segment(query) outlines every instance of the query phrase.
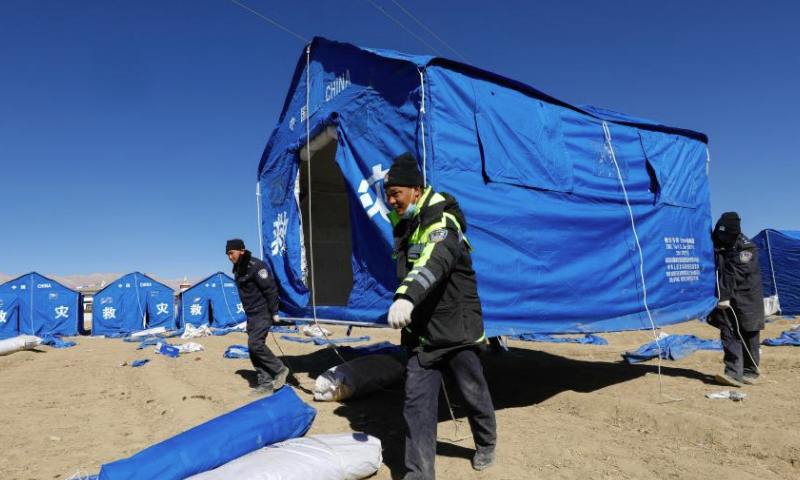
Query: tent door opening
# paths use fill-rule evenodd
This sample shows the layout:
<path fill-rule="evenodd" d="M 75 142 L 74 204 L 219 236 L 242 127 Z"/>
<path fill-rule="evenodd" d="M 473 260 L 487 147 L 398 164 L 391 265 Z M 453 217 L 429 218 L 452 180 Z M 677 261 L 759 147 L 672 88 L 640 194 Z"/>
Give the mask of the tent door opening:
<path fill-rule="evenodd" d="M 301 162 L 299 166 L 300 202 L 308 280 L 306 284 L 310 290 L 314 285 L 316 305 L 346 306 L 353 284 L 350 209 L 343 175 L 335 160 L 338 143 L 334 126 L 329 128 L 311 141 L 311 157 L 310 162 L 311 180 L 309 184 L 309 166 L 305 146 L 301 151 Z M 309 185 L 311 190 L 311 201 L 309 210 Z M 311 251 L 313 247 L 313 269 Z M 312 274 L 316 277 L 312 282 Z"/>

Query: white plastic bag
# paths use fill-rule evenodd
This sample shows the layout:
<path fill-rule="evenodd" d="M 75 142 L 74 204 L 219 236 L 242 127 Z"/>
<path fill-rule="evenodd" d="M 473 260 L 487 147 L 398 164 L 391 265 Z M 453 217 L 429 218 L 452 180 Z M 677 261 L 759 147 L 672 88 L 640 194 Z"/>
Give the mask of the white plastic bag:
<path fill-rule="evenodd" d="M 311 337 L 317 338 L 321 338 L 332 335 L 332 332 L 320 326 L 315 326 L 317 325 L 311 326 L 305 325 L 302 330 L 305 335 Z"/>
<path fill-rule="evenodd" d="M 163 326 L 157 327 L 133 333 L 129 336 L 132 338 L 137 338 L 166 332 L 166 328 Z"/>
<path fill-rule="evenodd" d="M 204 349 L 201 344 L 190 342 L 181 345 L 177 345 L 178 351 L 182 354 L 203 351 Z"/>
<path fill-rule="evenodd" d="M 317 377 L 313 391 L 315 401 L 341 401 L 367 395 L 400 381 L 403 375 L 404 367 L 395 359 L 387 355 L 368 355 L 331 368 Z"/>
<path fill-rule="evenodd" d="M 39 345 L 41 341 L 41 338 L 29 335 L 22 335 L 17 337 L 6 339 L 0 341 L 0 356 L 16 352 L 21 350 L 32 349 Z"/>
<path fill-rule="evenodd" d="M 243 456 L 217 468 L 191 477 L 187 480 L 322 480 L 358 480 L 372 475 L 377 472 L 382 462 L 381 443 L 379 439 L 362 433 L 346 433 L 340 434 L 320 435 L 294 439 L 272 445 Z"/>
<path fill-rule="evenodd" d="M 212 335 L 211 331 L 208 325 L 204 324 L 199 327 L 194 327 L 191 323 L 187 323 L 181 336 L 182 339 L 198 338 Z"/>

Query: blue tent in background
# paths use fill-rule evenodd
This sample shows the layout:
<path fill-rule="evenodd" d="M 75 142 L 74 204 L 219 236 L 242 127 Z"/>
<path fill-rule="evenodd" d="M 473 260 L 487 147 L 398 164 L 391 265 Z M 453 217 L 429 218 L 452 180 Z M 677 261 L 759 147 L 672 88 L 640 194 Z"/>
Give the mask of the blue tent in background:
<path fill-rule="evenodd" d="M 175 328 L 174 297 L 174 291 L 169 287 L 139 272 L 132 272 L 110 283 L 104 288 L 95 294 L 93 301 L 92 330 L 92 335 L 114 335 L 128 333 L 161 326 L 171 329 Z"/>
<path fill-rule="evenodd" d="M 313 315 L 310 291 L 313 284 L 317 318 L 350 322 L 383 323 L 397 283 L 392 255 L 393 239 L 382 182 L 394 158 L 407 150 L 414 154 L 429 186 L 457 197 L 469 223 L 466 234 L 472 246 L 487 334 L 600 332 L 650 328 L 644 298 L 656 324 L 667 325 L 705 316 L 716 303 L 705 135 L 598 108 L 574 106 L 502 76 L 447 59 L 371 49 L 315 38 L 300 57 L 280 118 L 264 150 L 257 172 L 262 252 L 281 285 L 282 309 L 291 316 L 308 318 Z M 639 242 L 644 264 L 640 271 Z"/>
<path fill-rule="evenodd" d="M 765 308 L 771 314 L 778 310 L 784 314 L 800 314 L 800 231 L 783 231 L 767 229 L 762 231 L 751 240 L 759 247 L 759 264 L 761 272 L 765 302 Z"/>
<path fill-rule="evenodd" d="M 82 329 L 83 318 L 82 299 L 80 294 L 54 281 L 35 272 L 32 272 L 0 285 L 0 339 L 26 334 L 42 337 L 58 335 L 65 336 L 76 336 Z"/>
<path fill-rule="evenodd" d="M 187 323 L 197 326 L 204 324 L 218 328 L 231 327 L 247 320 L 239 295 L 237 287 L 233 279 L 222 272 L 218 272 L 198 282 L 193 286 L 180 294 L 179 303 L 179 325 L 183 326 Z"/>

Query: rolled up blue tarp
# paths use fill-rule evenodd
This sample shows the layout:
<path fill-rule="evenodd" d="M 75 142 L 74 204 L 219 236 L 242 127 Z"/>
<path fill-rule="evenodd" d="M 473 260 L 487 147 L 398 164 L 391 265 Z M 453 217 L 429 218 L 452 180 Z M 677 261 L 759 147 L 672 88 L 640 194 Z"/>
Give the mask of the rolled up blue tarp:
<path fill-rule="evenodd" d="M 288 385 L 272 395 L 256 401 L 200 425 L 150 447 L 128 458 L 102 465 L 98 480 L 180 480 L 215 468 L 241 456 L 274 443 L 301 436 L 309 429 L 317 411 L 303 402 Z"/>

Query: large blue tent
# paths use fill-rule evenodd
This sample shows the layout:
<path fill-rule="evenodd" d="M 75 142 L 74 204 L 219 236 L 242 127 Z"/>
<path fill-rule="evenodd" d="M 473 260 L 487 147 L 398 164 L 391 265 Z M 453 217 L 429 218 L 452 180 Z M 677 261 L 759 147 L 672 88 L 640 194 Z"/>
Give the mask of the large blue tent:
<path fill-rule="evenodd" d="M 174 291 L 169 287 L 139 272 L 132 272 L 110 283 L 104 288 L 95 294 L 93 301 L 92 328 L 92 335 L 116 335 L 139 331 L 150 328 L 165 326 L 168 330 L 175 328 Z"/>
<path fill-rule="evenodd" d="M 651 324 L 666 325 L 705 316 L 716 304 L 709 196 L 707 139 L 705 135 L 598 108 L 571 105 L 508 78 L 447 59 L 371 49 L 315 38 L 300 57 L 281 115 L 258 165 L 262 252 L 281 285 L 282 308 L 289 316 L 383 324 L 397 283 L 392 255 L 393 239 L 381 182 L 395 157 L 408 150 L 414 154 L 429 186 L 456 196 L 466 216 L 487 334 L 594 332 L 650 328 Z"/>
<path fill-rule="evenodd" d="M 179 303 L 179 324 L 182 326 L 188 323 L 198 326 L 204 324 L 219 328 L 223 328 L 236 325 L 247 320 L 239 295 L 237 287 L 233 279 L 222 272 L 218 272 L 198 282 L 193 286 L 180 294 Z"/>
<path fill-rule="evenodd" d="M 59 283 L 35 272 L 31 272 L 0 285 L 0 339 L 13 337 L 23 334 L 35 335 L 40 337 L 53 336 L 75 336 L 82 330 L 83 315 L 81 295 Z"/>
<path fill-rule="evenodd" d="M 762 231 L 752 239 L 759 249 L 759 263 L 762 279 L 764 297 L 774 301 L 768 303 L 775 306 L 782 314 L 800 314 L 800 231 L 794 231 L 766 229 Z"/>

